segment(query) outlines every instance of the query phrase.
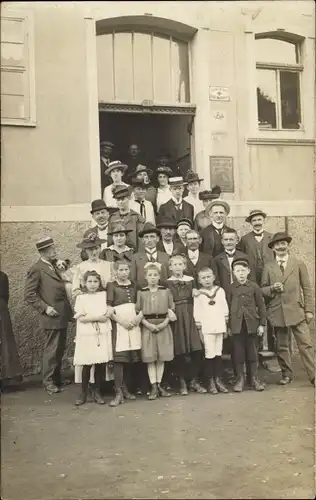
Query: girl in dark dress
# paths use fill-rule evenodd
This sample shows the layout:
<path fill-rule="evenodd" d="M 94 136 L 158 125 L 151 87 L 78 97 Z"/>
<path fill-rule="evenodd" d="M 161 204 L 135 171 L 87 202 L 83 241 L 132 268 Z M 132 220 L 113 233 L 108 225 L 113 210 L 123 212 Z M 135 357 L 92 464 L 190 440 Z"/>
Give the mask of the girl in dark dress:
<path fill-rule="evenodd" d="M 194 320 L 193 311 L 193 299 L 195 283 L 193 278 L 184 274 L 186 266 L 186 259 L 184 255 L 173 255 L 169 260 L 169 267 L 172 275 L 167 282 L 173 296 L 177 320 L 173 325 L 175 365 L 176 372 L 180 380 L 180 395 L 188 395 L 186 380 L 191 378 L 190 389 L 199 393 L 207 393 L 197 380 L 198 374 L 200 370 L 203 356 L 203 348 L 199 333 Z M 190 358 L 190 374 L 186 365 L 186 357 Z"/>
<path fill-rule="evenodd" d="M 107 290 L 107 304 L 114 308 L 112 316 L 112 337 L 114 368 L 114 376 L 116 395 L 114 399 L 110 402 L 110 406 L 114 407 L 124 402 L 124 398 L 131 400 L 136 399 L 134 395 L 130 394 L 125 383 L 128 382 L 132 363 L 141 361 L 141 336 L 140 323 L 143 317 L 142 312 L 136 313 L 136 284 L 131 283 L 129 278 L 130 272 L 130 263 L 126 260 L 117 260 L 113 265 L 116 276 L 116 281 L 108 283 Z"/>
<path fill-rule="evenodd" d="M 133 231 L 131 229 L 127 229 L 121 224 L 119 224 L 108 234 L 112 236 L 113 240 L 113 244 L 108 247 L 101 252 L 100 258 L 106 261 L 113 263 L 118 260 L 126 260 L 131 262 L 134 250 L 126 245 L 127 234 Z M 111 267 L 111 274 L 114 281 L 115 275 L 113 265 Z"/>
<path fill-rule="evenodd" d="M 21 385 L 22 379 L 22 368 L 20 363 L 16 344 L 12 328 L 12 324 L 8 307 L 9 295 L 9 282 L 8 277 L 4 272 L 0 271 L 0 316 L 1 350 L 1 389 L 8 388 Z"/>

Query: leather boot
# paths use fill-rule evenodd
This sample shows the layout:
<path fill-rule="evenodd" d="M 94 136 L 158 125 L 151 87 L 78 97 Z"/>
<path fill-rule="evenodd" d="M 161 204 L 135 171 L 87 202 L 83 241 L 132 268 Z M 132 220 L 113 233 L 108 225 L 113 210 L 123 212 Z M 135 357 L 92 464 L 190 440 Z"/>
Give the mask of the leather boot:
<path fill-rule="evenodd" d="M 253 377 L 251 383 L 252 388 L 256 391 L 263 391 L 265 388 L 263 384 L 259 381 L 257 377 Z"/>
<path fill-rule="evenodd" d="M 94 401 L 96 403 L 101 405 L 105 404 L 105 400 L 104 399 L 101 395 L 100 390 L 99 388 L 95 388 L 93 395 Z"/>
<path fill-rule="evenodd" d="M 150 394 L 148 396 L 148 400 L 153 400 L 157 399 L 157 398 L 159 394 L 158 389 L 158 385 L 157 383 L 153 383 L 151 389 Z"/>
<path fill-rule="evenodd" d="M 233 388 L 233 391 L 236 392 L 242 392 L 244 387 L 244 376 L 242 375 L 238 375 L 237 378 L 237 380 Z"/>
<path fill-rule="evenodd" d="M 124 399 L 129 400 L 136 400 L 136 396 L 130 393 L 127 388 L 125 384 L 123 384 L 122 391 L 123 391 L 123 395 Z"/>
<path fill-rule="evenodd" d="M 82 404 L 86 403 L 87 397 L 87 390 L 84 390 L 82 389 L 78 399 L 76 400 L 75 405 L 78 406 L 82 405 Z"/>
<path fill-rule="evenodd" d="M 161 397 L 170 397 L 171 395 L 170 393 L 161 386 L 161 384 L 158 384 L 158 388 L 159 394 Z"/>
<path fill-rule="evenodd" d="M 180 378 L 180 395 L 184 396 L 188 395 L 188 391 L 186 383 L 184 378 Z"/>
<path fill-rule="evenodd" d="M 207 392 L 205 388 L 201 386 L 201 384 L 195 379 L 193 379 L 190 384 L 190 390 L 191 390 L 200 394 L 205 394 Z"/>
<path fill-rule="evenodd" d="M 218 394 L 218 392 L 215 382 L 213 378 L 211 378 L 208 385 L 208 391 L 209 393 L 214 395 Z"/>
<path fill-rule="evenodd" d="M 114 399 L 111 400 L 109 404 L 110 407 L 115 407 L 119 405 L 124 403 L 124 399 L 123 394 L 121 389 L 117 389 L 116 391 L 116 395 L 115 395 Z"/>
<path fill-rule="evenodd" d="M 218 391 L 218 392 L 223 393 L 228 393 L 228 389 L 227 388 L 219 377 L 218 376 L 215 380 L 216 387 Z"/>

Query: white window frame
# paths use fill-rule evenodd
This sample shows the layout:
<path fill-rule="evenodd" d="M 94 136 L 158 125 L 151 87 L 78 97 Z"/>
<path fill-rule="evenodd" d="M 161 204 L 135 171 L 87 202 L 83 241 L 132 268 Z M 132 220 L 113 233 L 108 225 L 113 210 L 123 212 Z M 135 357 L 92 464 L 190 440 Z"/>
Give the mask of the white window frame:
<path fill-rule="evenodd" d="M 24 98 L 29 100 L 28 105 L 29 112 L 28 117 L 24 118 L 1 118 L 1 126 L 9 126 L 36 127 L 36 100 L 35 77 L 35 59 L 34 36 L 34 18 L 31 12 L 20 10 L 16 10 L 13 6 L 3 7 L 1 18 L 10 20 L 23 21 L 25 24 L 25 35 L 24 42 L 26 58 L 25 65 L 25 70 L 24 69 L 11 66 L 1 66 L 1 71 L 26 71 L 28 82 L 27 89 L 27 93 Z"/>

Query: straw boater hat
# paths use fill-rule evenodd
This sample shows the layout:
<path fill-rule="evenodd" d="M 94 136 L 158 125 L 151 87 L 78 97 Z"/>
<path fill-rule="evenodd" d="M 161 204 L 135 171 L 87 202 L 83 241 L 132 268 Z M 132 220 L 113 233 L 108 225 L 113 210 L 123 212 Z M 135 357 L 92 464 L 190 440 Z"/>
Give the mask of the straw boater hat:
<path fill-rule="evenodd" d="M 92 214 L 97 211 L 105 209 L 106 210 L 109 212 L 114 212 L 118 210 L 116 207 L 108 207 L 105 203 L 103 199 L 96 199 L 98 200 L 93 200 L 91 204 L 91 208 L 90 213 Z"/>
<path fill-rule="evenodd" d="M 177 177 L 170 177 L 169 180 L 169 186 L 171 187 L 175 187 L 187 185 L 187 182 L 184 182 L 183 177 L 181 176 Z"/>
<path fill-rule="evenodd" d="M 291 238 L 286 232 L 278 232 L 274 234 L 272 238 L 268 244 L 269 248 L 273 248 L 274 244 L 281 241 L 287 241 L 289 244 L 292 240 L 292 236 Z"/>
<path fill-rule="evenodd" d="M 102 239 L 100 239 L 98 235 L 94 232 L 91 232 L 85 237 L 81 243 L 77 244 L 77 248 L 85 249 L 94 248 L 98 246 L 100 246 L 104 243 L 106 243 L 106 240 Z"/>
<path fill-rule="evenodd" d="M 139 232 L 139 237 L 143 237 L 145 234 L 149 234 L 154 233 L 160 236 L 160 232 L 159 228 L 148 222 L 146 222 L 143 229 Z"/>
<path fill-rule="evenodd" d="M 187 184 L 194 182 L 199 182 L 199 183 L 205 179 L 199 178 L 199 177 L 197 173 L 191 170 L 190 169 L 187 173 L 186 177 L 185 181 L 186 179 Z"/>
<path fill-rule="evenodd" d="M 111 232 L 108 232 L 108 235 L 110 235 L 122 233 L 127 234 L 134 231 L 132 229 L 128 229 L 122 224 L 117 224 Z"/>
<path fill-rule="evenodd" d="M 166 218 L 162 218 L 159 223 L 158 223 L 156 227 L 160 229 L 163 228 L 171 228 L 175 229 L 177 227 L 177 223 L 170 219 Z"/>
<path fill-rule="evenodd" d="M 126 197 L 130 197 L 131 193 L 130 186 L 122 185 L 120 185 L 115 187 L 112 194 L 114 199 L 118 199 Z"/>
<path fill-rule="evenodd" d="M 202 200 L 213 200 L 219 198 L 220 194 L 221 194 L 221 190 L 220 186 L 217 186 L 217 185 L 213 187 L 212 190 L 204 190 L 199 193 L 199 199 Z"/>
<path fill-rule="evenodd" d="M 246 218 L 246 222 L 250 223 L 253 217 L 260 215 L 264 217 L 265 219 L 267 216 L 267 214 L 261 210 L 259 209 L 253 209 L 255 210 L 251 210 L 249 214 Z"/>
<path fill-rule="evenodd" d="M 193 228 L 193 224 L 191 220 L 187 218 L 182 218 L 184 219 L 180 219 L 177 224 L 177 228 L 178 228 L 182 225 L 186 225 L 191 229 Z"/>
<path fill-rule="evenodd" d="M 136 167 L 135 171 L 128 175 L 130 176 L 127 177 L 131 178 L 132 177 L 136 177 L 139 173 L 146 172 L 150 178 L 154 172 L 145 165 L 140 164 Z"/>
<path fill-rule="evenodd" d="M 232 269 L 235 265 L 239 264 L 242 264 L 248 266 L 249 268 L 249 261 L 247 257 L 246 256 L 244 257 L 235 257 L 232 262 Z"/>
<path fill-rule="evenodd" d="M 36 247 L 38 251 L 40 251 L 44 249 L 54 245 L 54 242 L 52 238 L 50 237 L 46 237 L 41 239 L 36 243 Z"/>
<path fill-rule="evenodd" d="M 208 205 L 208 210 L 211 210 L 213 206 L 221 206 L 225 209 L 227 216 L 230 212 L 230 208 L 229 204 L 222 200 L 217 199 L 210 203 L 209 207 Z"/>
<path fill-rule="evenodd" d="M 110 175 L 113 170 L 118 169 L 122 171 L 124 174 L 128 167 L 127 165 L 118 160 L 110 162 L 108 167 L 105 171 L 106 176 L 107 175 Z"/>

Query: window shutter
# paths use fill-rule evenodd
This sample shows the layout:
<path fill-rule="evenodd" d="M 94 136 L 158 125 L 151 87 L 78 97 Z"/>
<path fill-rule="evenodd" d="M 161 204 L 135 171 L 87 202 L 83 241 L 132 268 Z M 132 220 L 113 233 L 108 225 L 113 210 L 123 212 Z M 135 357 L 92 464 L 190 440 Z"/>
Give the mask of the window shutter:
<path fill-rule="evenodd" d="M 30 16 L 23 13 L 11 12 L 4 9 L 1 22 L 1 125 L 35 125 L 35 97 L 33 48 L 32 24 Z"/>

